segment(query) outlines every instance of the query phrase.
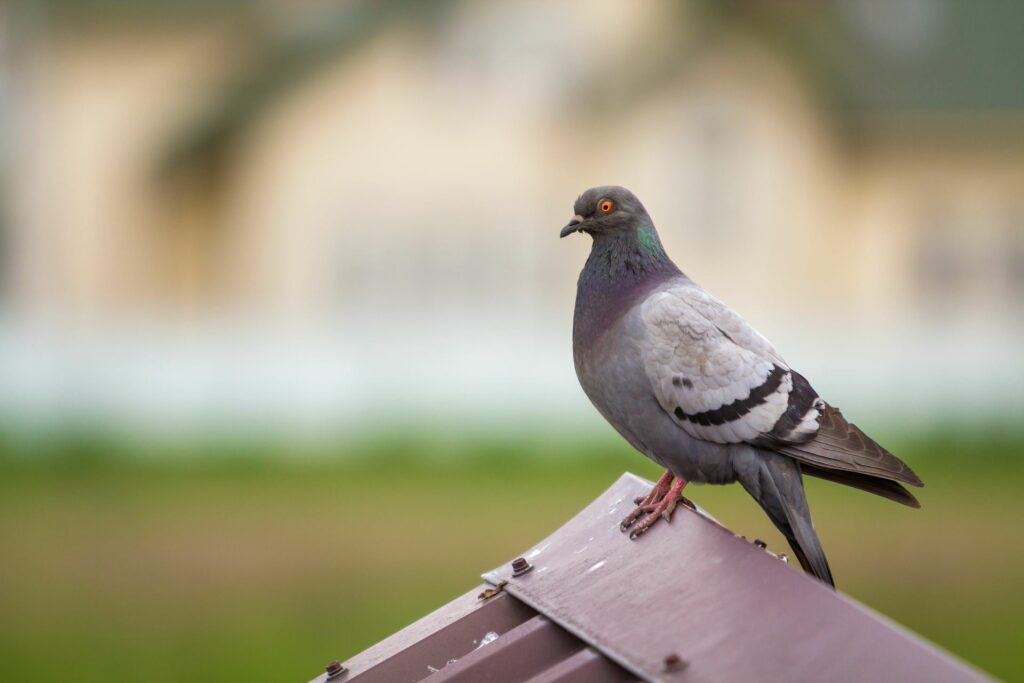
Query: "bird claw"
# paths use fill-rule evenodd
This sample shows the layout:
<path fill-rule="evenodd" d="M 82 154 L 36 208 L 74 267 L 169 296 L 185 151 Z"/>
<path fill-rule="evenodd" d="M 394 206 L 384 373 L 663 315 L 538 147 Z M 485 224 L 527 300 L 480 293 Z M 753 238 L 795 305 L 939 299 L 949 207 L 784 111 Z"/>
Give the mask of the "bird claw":
<path fill-rule="evenodd" d="M 620 522 L 620 530 L 624 532 L 629 529 L 642 517 L 650 515 L 659 509 L 659 504 L 644 504 L 642 499 L 641 503 L 628 515 Z"/>
<path fill-rule="evenodd" d="M 637 520 L 646 513 L 644 506 L 640 505 L 635 509 L 620 522 L 620 531 L 624 532 L 631 528 Z"/>
<path fill-rule="evenodd" d="M 655 484 L 646 496 L 637 496 L 633 501 L 637 507 L 620 523 L 620 530 L 624 532 L 632 526 L 641 515 L 648 514 L 653 511 L 653 506 L 661 503 L 671 488 L 674 477 L 670 471 L 666 471 Z"/>
<path fill-rule="evenodd" d="M 620 522 L 620 529 L 623 533 L 629 530 L 629 540 L 634 540 L 645 533 L 660 519 L 664 519 L 666 523 L 670 523 L 672 515 L 678 503 L 695 510 L 695 505 L 681 494 L 682 489 L 685 485 L 684 480 L 671 485 L 667 492 L 658 491 L 657 485 L 646 498 L 641 499 L 637 507 Z"/>
<path fill-rule="evenodd" d="M 671 523 L 671 517 L 676 504 L 666 504 L 643 510 L 650 513 L 637 523 L 631 530 L 629 534 L 630 540 L 635 540 L 645 533 L 660 520 L 664 520 L 666 524 Z"/>

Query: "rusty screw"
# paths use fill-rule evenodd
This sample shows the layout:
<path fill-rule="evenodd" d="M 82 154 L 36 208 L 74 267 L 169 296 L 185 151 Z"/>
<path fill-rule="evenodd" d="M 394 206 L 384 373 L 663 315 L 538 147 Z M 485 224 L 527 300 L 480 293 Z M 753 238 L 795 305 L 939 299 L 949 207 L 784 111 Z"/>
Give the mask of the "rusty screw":
<path fill-rule="evenodd" d="M 517 577 L 527 573 L 533 569 L 533 567 L 524 557 L 518 557 L 512 563 L 513 577 Z"/>
<path fill-rule="evenodd" d="M 666 656 L 663 661 L 663 669 L 664 673 L 669 673 L 681 671 L 686 668 L 688 663 L 677 654 L 673 653 Z"/>
<path fill-rule="evenodd" d="M 327 680 L 331 679 L 341 675 L 341 674 L 345 673 L 346 669 L 340 662 L 335 660 L 329 663 L 326 668 Z"/>

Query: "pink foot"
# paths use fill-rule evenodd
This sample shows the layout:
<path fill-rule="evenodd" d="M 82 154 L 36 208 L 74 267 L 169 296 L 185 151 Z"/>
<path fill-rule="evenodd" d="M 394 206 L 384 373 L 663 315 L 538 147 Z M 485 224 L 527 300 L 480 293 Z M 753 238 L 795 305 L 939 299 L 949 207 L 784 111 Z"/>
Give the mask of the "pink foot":
<path fill-rule="evenodd" d="M 634 499 L 634 504 L 640 506 L 648 506 L 659 502 L 666 495 L 670 488 L 674 479 L 674 475 L 670 471 L 666 470 L 652 488 L 647 496 L 639 496 Z"/>
<path fill-rule="evenodd" d="M 622 520 L 619 528 L 624 532 L 630 529 L 630 540 L 635 539 L 646 532 L 660 519 L 664 519 L 668 523 L 679 501 L 691 509 L 696 509 L 693 503 L 682 495 L 682 491 L 688 482 L 682 479 L 678 479 L 673 482 L 674 477 L 670 472 L 666 472 L 655 485 L 646 498 L 636 500 L 638 507 Z"/>
<path fill-rule="evenodd" d="M 634 499 L 634 504 L 638 506 L 620 522 L 620 530 L 624 532 L 632 526 L 638 518 L 650 512 L 653 506 L 661 502 L 671 487 L 674 477 L 670 471 L 666 471 L 658 480 L 646 497 L 638 497 Z"/>

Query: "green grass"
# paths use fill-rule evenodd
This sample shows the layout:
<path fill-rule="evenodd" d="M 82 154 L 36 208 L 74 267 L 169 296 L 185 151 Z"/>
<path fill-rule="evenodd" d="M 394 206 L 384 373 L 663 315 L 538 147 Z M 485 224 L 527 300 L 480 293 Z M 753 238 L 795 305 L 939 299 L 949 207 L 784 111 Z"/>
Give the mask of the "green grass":
<path fill-rule="evenodd" d="M 224 441 L 186 447 L 132 444 L 81 435 L 59 440 L 0 442 L 0 654 L 4 680 L 110 681 L 138 677 L 151 681 L 308 681 L 330 660 L 348 657 L 479 583 L 479 574 L 519 554 L 561 524 L 626 469 L 654 478 L 658 470 L 607 435 L 583 441 L 555 436 L 363 439 L 343 446 L 291 448 Z M 990 435 L 984 439 L 944 434 L 890 439 L 928 483 L 919 495 L 925 508 L 914 511 L 868 495 L 814 480 L 808 485 L 815 518 L 841 590 L 1007 681 L 1024 679 L 1019 653 L 1024 649 L 1024 548 L 1019 527 L 1024 504 L 1024 438 Z M 740 534 L 765 539 L 775 551 L 785 544 L 739 486 L 694 488 L 689 495 Z"/>

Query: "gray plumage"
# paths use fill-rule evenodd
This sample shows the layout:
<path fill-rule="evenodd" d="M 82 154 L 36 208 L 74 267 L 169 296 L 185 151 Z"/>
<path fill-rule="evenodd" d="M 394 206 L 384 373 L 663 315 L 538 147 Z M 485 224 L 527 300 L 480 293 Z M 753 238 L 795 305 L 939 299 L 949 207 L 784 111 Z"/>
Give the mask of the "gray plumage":
<path fill-rule="evenodd" d="M 623 187 L 592 187 L 575 201 L 575 217 L 561 233 L 585 232 L 593 237 L 592 250 L 579 278 L 573 329 L 574 360 L 579 381 L 596 408 L 631 445 L 683 481 L 721 484 L 739 481 L 787 538 L 804 569 L 833 585 L 830 569 L 815 532 L 803 489 L 802 473 L 856 487 L 916 508 L 919 503 L 901 484 L 923 485 L 911 469 L 844 419 L 839 411 L 821 399 L 804 377 L 791 368 L 768 341 L 728 307 L 714 298 L 678 269 L 664 251 L 650 216 L 636 197 Z"/>

